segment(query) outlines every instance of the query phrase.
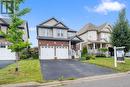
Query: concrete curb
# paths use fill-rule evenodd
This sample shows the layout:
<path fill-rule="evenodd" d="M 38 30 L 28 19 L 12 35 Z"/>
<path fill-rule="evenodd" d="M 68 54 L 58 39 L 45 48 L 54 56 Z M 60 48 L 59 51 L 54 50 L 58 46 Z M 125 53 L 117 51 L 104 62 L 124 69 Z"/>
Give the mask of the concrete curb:
<path fill-rule="evenodd" d="M 127 73 L 122 73 L 110 74 L 104 75 L 94 76 L 81 78 L 74 80 L 59 81 L 55 81 L 46 83 L 42 83 L 32 82 L 24 83 L 12 84 L 4 85 L 0 85 L 0 87 L 57 87 L 72 83 L 77 83 L 82 81 L 86 81 L 84 82 L 89 81 L 99 80 L 113 78 L 125 76 L 128 74 L 130 74 L 130 72 L 125 72 Z"/>

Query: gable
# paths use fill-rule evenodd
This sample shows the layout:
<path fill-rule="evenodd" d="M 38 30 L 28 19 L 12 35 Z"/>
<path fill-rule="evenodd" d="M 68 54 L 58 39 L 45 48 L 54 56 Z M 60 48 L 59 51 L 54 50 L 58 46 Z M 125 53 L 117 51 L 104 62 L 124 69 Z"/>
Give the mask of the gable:
<path fill-rule="evenodd" d="M 80 40 L 80 39 L 76 37 L 71 40 Z"/>
<path fill-rule="evenodd" d="M 62 24 L 58 24 L 58 25 L 55 26 L 57 27 L 66 27 Z"/>
<path fill-rule="evenodd" d="M 3 21 L 0 17 L 0 23 L 5 24 L 6 24 L 5 21 Z"/>
<path fill-rule="evenodd" d="M 53 26 L 57 24 L 59 22 L 55 19 L 53 18 L 49 20 L 45 22 L 44 22 L 41 24 L 39 25 L 48 26 Z"/>
<path fill-rule="evenodd" d="M 67 28 L 69 28 L 62 23 L 60 21 L 59 23 L 54 26 L 56 27 Z"/>
<path fill-rule="evenodd" d="M 112 32 L 112 27 L 110 25 L 106 25 L 102 30 L 101 28 L 101 31 L 108 32 Z"/>
<path fill-rule="evenodd" d="M 70 39 L 73 40 L 82 41 L 82 39 L 78 36 L 77 35 L 72 38 Z"/>

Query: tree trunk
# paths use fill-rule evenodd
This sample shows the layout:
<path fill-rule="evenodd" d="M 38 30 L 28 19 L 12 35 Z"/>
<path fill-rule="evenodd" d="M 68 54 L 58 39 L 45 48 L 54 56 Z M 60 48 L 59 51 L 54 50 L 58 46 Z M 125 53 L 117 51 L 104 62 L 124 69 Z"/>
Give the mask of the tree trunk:
<path fill-rule="evenodd" d="M 15 72 L 18 72 L 19 70 L 18 59 L 19 61 L 19 54 L 20 53 L 16 52 L 16 65 Z"/>

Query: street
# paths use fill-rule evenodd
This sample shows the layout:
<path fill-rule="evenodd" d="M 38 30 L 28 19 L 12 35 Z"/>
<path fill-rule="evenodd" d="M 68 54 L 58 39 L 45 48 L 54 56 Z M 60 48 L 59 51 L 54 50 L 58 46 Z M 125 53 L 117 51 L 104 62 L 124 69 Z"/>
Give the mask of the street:
<path fill-rule="evenodd" d="M 109 76 L 106 77 L 94 79 L 91 80 L 90 78 L 90 80 L 86 79 L 87 80 L 83 79 L 85 80 L 81 79 L 83 80 L 79 80 L 66 84 L 68 85 L 61 86 L 64 87 L 130 87 L 130 74 L 125 74 L 127 75 L 123 75 L 108 77 Z"/>

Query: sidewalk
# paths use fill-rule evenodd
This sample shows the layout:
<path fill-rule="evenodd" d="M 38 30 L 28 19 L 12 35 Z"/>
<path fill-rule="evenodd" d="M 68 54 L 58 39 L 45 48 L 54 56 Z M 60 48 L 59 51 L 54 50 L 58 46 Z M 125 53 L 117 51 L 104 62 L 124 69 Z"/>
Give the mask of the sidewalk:
<path fill-rule="evenodd" d="M 82 81 L 89 81 L 100 80 L 98 79 L 102 80 L 100 79 L 106 79 L 110 78 L 119 77 L 125 76 L 129 74 L 130 74 L 130 72 L 125 72 L 127 73 L 119 73 L 115 74 L 103 75 L 88 77 L 82 78 L 74 80 L 59 81 L 55 81 L 46 83 L 42 83 L 32 82 L 24 83 L 12 84 L 4 85 L 0 85 L 0 87 L 57 87 L 64 86 L 64 85 L 72 83 L 72 82 L 75 83 Z"/>

